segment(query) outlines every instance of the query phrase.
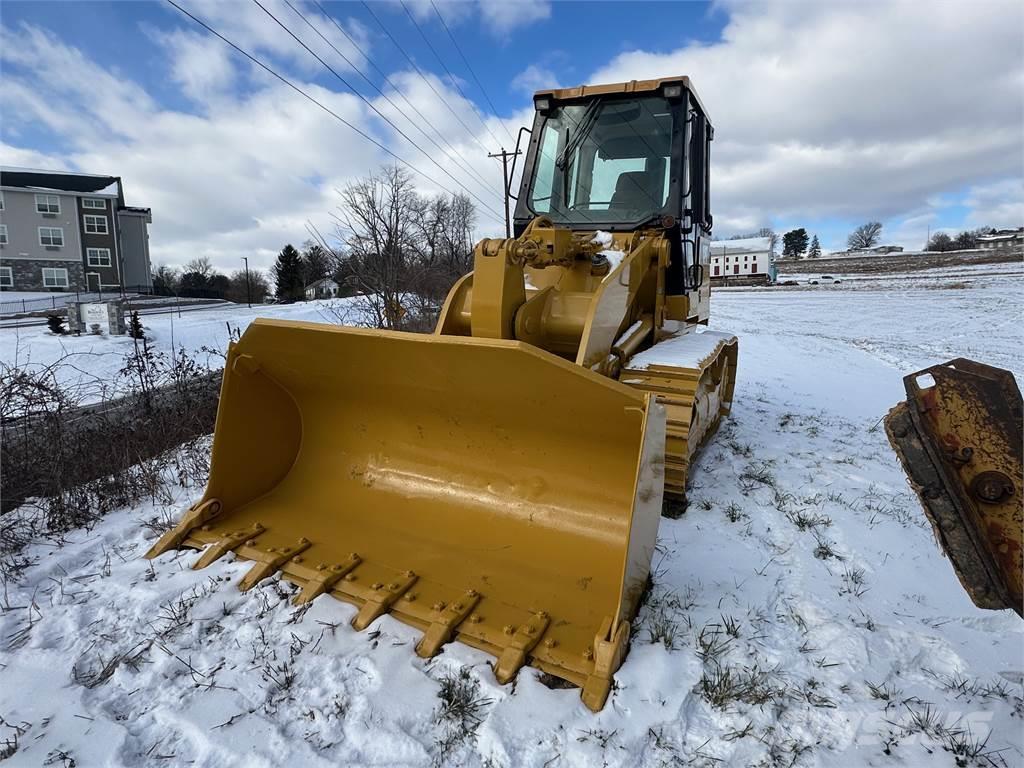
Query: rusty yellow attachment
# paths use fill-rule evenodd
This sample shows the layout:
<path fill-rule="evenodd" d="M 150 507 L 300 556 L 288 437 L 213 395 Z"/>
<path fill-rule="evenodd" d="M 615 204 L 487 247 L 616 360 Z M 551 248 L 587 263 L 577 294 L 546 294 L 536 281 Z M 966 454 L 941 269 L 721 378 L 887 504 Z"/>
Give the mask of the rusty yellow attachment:
<path fill-rule="evenodd" d="M 908 399 L 894 408 L 886 418 L 886 432 L 933 526 L 938 541 L 951 561 L 960 582 L 978 607 L 993 609 L 1011 608 L 1022 615 L 1024 559 L 1024 459 L 1021 394 L 1011 372 L 964 359 L 957 359 L 913 373 L 904 379 Z"/>
<path fill-rule="evenodd" d="M 410 334 L 258 319 L 229 350 L 214 438 L 210 479 L 204 495 L 150 551 L 150 558 L 182 545 L 205 549 L 195 565 L 201 568 L 230 551 L 254 563 L 239 586 L 245 590 L 278 571 L 301 587 L 298 604 L 326 593 L 360 607 L 352 626 L 362 630 L 385 612 L 423 631 L 416 653 L 427 658 L 455 639 L 494 654 L 497 680 L 508 683 L 525 663 L 581 686 L 585 705 L 600 710 L 626 651 L 630 622 L 647 579 L 660 515 L 664 469 L 665 413 L 652 397 L 518 341 Z"/>

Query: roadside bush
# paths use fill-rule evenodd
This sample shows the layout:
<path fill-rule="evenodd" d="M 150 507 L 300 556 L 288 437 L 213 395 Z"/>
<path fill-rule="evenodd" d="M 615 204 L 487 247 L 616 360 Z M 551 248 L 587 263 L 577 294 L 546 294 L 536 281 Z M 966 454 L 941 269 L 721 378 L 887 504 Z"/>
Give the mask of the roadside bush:
<path fill-rule="evenodd" d="M 65 335 L 67 332 L 64 326 L 64 319 L 60 316 L 56 314 L 51 314 L 47 316 L 47 325 L 51 333 L 55 335 Z"/>
<path fill-rule="evenodd" d="M 136 339 L 144 339 L 145 337 L 144 329 L 142 325 L 137 311 L 132 311 L 130 315 L 127 331 L 130 337 Z"/>
<path fill-rule="evenodd" d="M 126 392 L 123 397 L 82 406 L 76 392 L 60 384 L 57 374 L 62 361 L 43 368 L 16 367 L 0 363 L 0 440 L 4 447 L 0 461 L 3 484 L 0 514 L 30 501 L 39 514 L 31 520 L 32 534 L 53 535 L 90 524 L 112 510 L 144 500 L 168 503 L 174 486 L 204 483 L 208 469 L 208 443 L 202 437 L 213 430 L 221 374 L 198 363 L 183 351 L 168 358 L 144 342 L 127 358 L 120 374 Z M 27 540 L 24 526 L 0 526 L 0 555 L 14 552 Z"/>

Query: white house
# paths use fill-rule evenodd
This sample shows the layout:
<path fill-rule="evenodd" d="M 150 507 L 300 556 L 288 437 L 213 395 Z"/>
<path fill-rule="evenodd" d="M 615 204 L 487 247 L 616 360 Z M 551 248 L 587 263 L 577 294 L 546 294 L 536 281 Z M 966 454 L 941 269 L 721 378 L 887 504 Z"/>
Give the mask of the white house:
<path fill-rule="evenodd" d="M 978 237 L 978 247 L 987 250 L 1007 250 L 1018 249 L 1024 246 L 1024 228 L 1019 228 L 1015 230 L 1006 229 L 993 232 L 989 234 Z"/>
<path fill-rule="evenodd" d="M 335 298 L 338 294 L 339 286 L 335 281 L 330 278 L 323 278 L 305 287 L 305 295 L 307 300 L 330 298 Z"/>
<path fill-rule="evenodd" d="M 730 278 L 736 279 L 745 278 L 759 278 L 774 282 L 776 274 L 774 254 L 768 237 L 752 237 L 742 239 L 715 241 L 711 243 L 711 259 L 710 264 L 712 280 L 725 281 Z"/>

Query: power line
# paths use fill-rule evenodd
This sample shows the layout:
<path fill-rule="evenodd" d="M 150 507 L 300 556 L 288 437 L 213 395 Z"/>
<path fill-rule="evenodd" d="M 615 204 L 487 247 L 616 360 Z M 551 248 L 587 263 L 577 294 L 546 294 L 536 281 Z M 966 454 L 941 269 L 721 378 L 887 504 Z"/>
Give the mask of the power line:
<path fill-rule="evenodd" d="M 436 161 L 436 159 L 424 150 L 364 96 L 355 89 L 350 83 L 308 46 L 286 25 L 282 22 L 258 0 L 251 0 L 263 11 L 354 94 L 429 160 L 440 170 L 482 206 L 496 216 L 502 216 L 499 212 L 492 208 Z M 298 15 L 318 34 L 323 37 L 321 33 L 300 14 Z M 295 8 L 289 3 L 289 7 Z"/>
<path fill-rule="evenodd" d="M 473 103 L 463 91 L 456 78 L 441 58 L 427 37 L 423 30 L 407 7 L 404 0 L 400 0 L 401 6 L 438 62 L 449 76 L 452 84 L 465 101 L 471 106 L 473 113 L 481 124 L 490 135 L 495 142 L 500 144 L 500 141 L 476 110 Z"/>
<path fill-rule="evenodd" d="M 434 1 L 430 0 L 430 4 L 458 53 L 491 109 L 492 113 L 497 117 L 498 111 L 489 96 L 489 95 L 464 54 L 455 37 L 450 30 Z M 506 133 L 513 142 L 515 140 L 504 121 L 500 121 Z"/>
<path fill-rule="evenodd" d="M 324 15 L 345 37 L 348 41 L 365 60 L 420 118 L 448 147 L 454 156 L 463 162 L 459 166 L 490 190 L 489 182 L 485 180 L 431 122 L 405 95 L 373 61 L 351 36 L 327 11 L 318 0 L 314 0 L 314 4 Z M 413 125 L 440 151 L 448 154 L 445 149 L 403 110 L 380 88 L 372 82 L 364 72 L 339 51 L 339 55 L 379 94 L 394 108 Z"/>
<path fill-rule="evenodd" d="M 362 0 L 362 4 L 365 9 L 395 46 L 403 55 L 419 76 L 455 118 L 464 129 L 469 137 L 474 141 L 484 154 L 488 152 L 487 148 L 483 145 L 473 132 L 465 123 L 445 98 L 441 95 L 407 52 L 398 42 L 383 23 L 371 9 L 366 0 Z"/>
<path fill-rule="evenodd" d="M 430 4 L 474 80 L 476 82 L 496 117 L 497 111 L 493 103 L 469 62 L 433 0 L 430 0 Z M 458 84 L 457 80 L 451 71 L 445 64 L 406 5 L 405 0 L 401 0 L 402 7 L 422 38 L 450 78 L 452 83 L 464 100 L 471 104 L 473 103 L 466 95 Z M 649 190 L 644 190 L 634 177 L 628 176 L 629 181 L 653 203 L 658 206 L 658 201 Z M 477 112 L 473 111 L 478 119 L 494 140 L 500 145 L 501 143 Z M 657 153 L 630 123 L 630 128 L 656 157 Z M 510 139 L 514 140 L 507 126 L 499 119 Z M 595 221 L 580 210 L 578 213 L 589 222 Z M 600 145 L 591 134 L 588 138 L 600 149 Z M 508 205 L 507 194 L 508 180 L 506 180 L 506 218 Z M 542 156 L 548 157 L 542 146 L 538 146 Z M 580 127 L 573 121 L 575 129 Z M 571 121 L 567 113 L 565 117 Z"/>
<path fill-rule="evenodd" d="M 450 195 L 454 195 L 453 192 L 416 167 L 371 136 L 339 115 L 321 102 L 264 63 L 179 5 L 173 0 L 166 0 L 169 4 L 272 76 L 311 102 L 410 170 Z"/>

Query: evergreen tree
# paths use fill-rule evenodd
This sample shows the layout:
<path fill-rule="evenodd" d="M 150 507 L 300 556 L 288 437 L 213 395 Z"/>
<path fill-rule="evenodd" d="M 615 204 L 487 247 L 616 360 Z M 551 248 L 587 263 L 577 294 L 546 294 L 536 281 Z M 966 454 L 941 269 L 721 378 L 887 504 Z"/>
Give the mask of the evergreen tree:
<path fill-rule="evenodd" d="M 130 337 L 136 339 L 144 339 L 145 337 L 144 329 L 142 325 L 137 311 L 132 311 L 129 318 L 129 322 L 127 332 Z"/>
<path fill-rule="evenodd" d="M 62 317 L 56 314 L 51 314 L 47 316 L 47 325 L 51 333 L 55 335 L 65 335 L 64 322 Z"/>
<path fill-rule="evenodd" d="M 808 244 L 808 237 L 805 228 L 799 228 L 786 233 L 783 237 L 783 257 L 798 259 L 807 250 Z"/>
<path fill-rule="evenodd" d="M 815 234 L 812 238 L 808 253 L 808 258 L 816 259 L 821 257 L 821 251 L 820 242 L 818 236 Z"/>
<path fill-rule="evenodd" d="M 302 299 L 304 294 L 303 267 L 300 254 L 291 244 L 287 244 L 278 255 L 277 260 L 273 268 L 273 272 L 276 285 L 276 295 L 279 300 L 286 301 L 293 301 Z"/>
<path fill-rule="evenodd" d="M 331 266 L 328 254 L 320 244 L 307 242 L 303 254 L 303 266 L 304 284 L 307 285 L 329 276 L 331 272 Z"/>

